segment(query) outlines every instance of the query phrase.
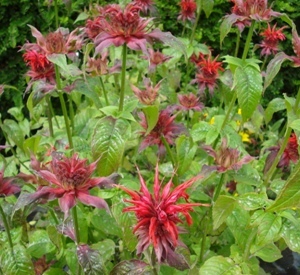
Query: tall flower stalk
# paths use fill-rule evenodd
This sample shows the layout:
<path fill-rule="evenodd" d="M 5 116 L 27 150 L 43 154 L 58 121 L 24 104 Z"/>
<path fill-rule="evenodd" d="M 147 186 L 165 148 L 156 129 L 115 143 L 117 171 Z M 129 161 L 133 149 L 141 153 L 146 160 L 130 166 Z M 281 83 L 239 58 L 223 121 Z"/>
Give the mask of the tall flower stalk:
<path fill-rule="evenodd" d="M 123 111 L 124 100 L 125 92 L 125 87 L 126 69 L 127 52 L 127 48 L 126 44 L 123 45 L 122 54 L 122 63 L 121 80 L 120 96 L 119 101 L 119 110 L 120 112 Z"/>

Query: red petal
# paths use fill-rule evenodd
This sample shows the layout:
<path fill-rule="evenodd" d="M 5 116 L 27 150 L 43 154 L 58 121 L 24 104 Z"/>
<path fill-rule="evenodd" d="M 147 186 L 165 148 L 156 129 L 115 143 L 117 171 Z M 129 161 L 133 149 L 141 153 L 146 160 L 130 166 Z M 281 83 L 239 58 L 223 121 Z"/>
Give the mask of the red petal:
<path fill-rule="evenodd" d="M 59 200 L 59 204 L 61 209 L 64 213 L 64 219 L 66 219 L 69 215 L 69 211 L 76 203 L 76 199 L 74 191 L 70 192 L 66 192 L 63 197 L 62 196 Z"/>

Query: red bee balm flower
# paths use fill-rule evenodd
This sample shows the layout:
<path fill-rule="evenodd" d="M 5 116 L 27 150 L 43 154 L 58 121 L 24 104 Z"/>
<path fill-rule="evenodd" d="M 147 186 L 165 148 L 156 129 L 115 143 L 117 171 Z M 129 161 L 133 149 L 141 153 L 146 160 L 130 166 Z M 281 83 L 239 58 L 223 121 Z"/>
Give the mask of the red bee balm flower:
<path fill-rule="evenodd" d="M 184 244 L 178 240 L 178 236 L 183 230 L 176 225 L 184 222 L 179 216 L 179 213 L 183 215 L 190 226 L 192 223 L 192 219 L 189 213 L 194 206 L 201 206 L 199 205 L 209 206 L 209 205 L 197 203 L 191 203 L 177 204 L 177 201 L 182 197 L 187 203 L 189 197 L 185 190 L 201 177 L 199 176 L 191 179 L 177 186 L 171 192 L 172 178 L 163 189 L 159 180 L 159 179 L 158 164 L 156 167 L 154 181 L 154 194 L 150 193 L 138 169 L 138 173 L 141 187 L 139 192 L 131 190 L 123 186 L 117 186 L 131 196 L 131 200 L 124 200 L 134 205 L 123 209 L 123 212 L 134 212 L 138 221 L 134 229 L 134 233 L 138 236 L 137 255 L 139 255 L 152 244 L 156 254 L 158 262 L 168 262 L 170 265 L 178 262 L 178 256 L 175 252 L 175 249 L 178 245 L 183 246 Z"/>
<path fill-rule="evenodd" d="M 200 60 L 196 63 L 198 71 L 196 75 L 196 79 L 193 80 L 192 83 L 197 83 L 199 87 L 199 91 L 202 92 L 204 91 L 206 87 L 208 88 L 210 93 L 213 93 L 214 89 L 216 85 L 216 81 L 219 77 L 219 71 L 223 71 L 224 69 L 220 66 L 222 66 L 222 62 L 218 62 L 216 61 L 218 57 L 218 56 L 214 59 L 213 60 L 210 53 L 206 59 L 204 55 L 199 56 Z"/>
<path fill-rule="evenodd" d="M 295 163 L 298 161 L 299 157 L 298 149 L 298 145 L 297 136 L 296 137 L 295 133 L 292 133 L 290 137 L 287 145 L 285 149 L 277 166 L 279 168 L 281 168 L 289 166 L 290 161 L 291 161 Z"/>
<path fill-rule="evenodd" d="M 97 162 L 94 162 L 89 165 L 86 164 L 87 159 L 79 159 L 76 153 L 70 159 L 64 156 L 56 157 L 53 154 L 49 167 L 40 167 L 35 158 L 33 162 L 33 168 L 37 168 L 36 173 L 41 178 L 50 183 L 50 185 L 41 187 L 36 193 L 30 194 L 28 199 L 26 200 L 28 204 L 41 198 L 51 200 L 58 198 L 60 207 L 65 214 L 65 218 L 69 215 L 69 211 L 76 203 L 76 199 L 87 205 L 90 205 L 99 208 L 104 208 L 108 210 L 108 204 L 101 198 L 89 195 L 89 189 L 90 189 L 96 186 L 102 187 L 106 187 L 112 184 L 112 180 L 104 177 L 96 178 L 90 178 L 96 168 Z"/>
<path fill-rule="evenodd" d="M 103 49 L 112 45 L 117 47 L 126 44 L 131 50 L 142 50 L 148 56 L 147 47 L 147 42 L 152 43 L 153 39 L 163 40 L 171 37 L 170 33 L 164 33 L 157 29 L 150 31 L 148 24 L 154 19 L 150 18 L 148 19 L 140 17 L 139 13 L 142 8 L 134 3 L 129 3 L 123 11 L 120 6 L 115 4 L 109 5 L 105 7 L 103 12 L 96 21 L 100 31 L 99 35 L 95 37 L 96 53 L 101 53 Z"/>
<path fill-rule="evenodd" d="M 261 34 L 264 38 L 264 39 L 261 44 L 258 45 L 262 48 L 261 55 L 265 55 L 276 54 L 279 50 L 278 46 L 279 42 L 279 41 L 283 41 L 285 39 L 285 35 L 282 32 L 283 29 L 287 27 L 286 26 L 279 29 L 276 29 L 276 24 L 275 24 L 272 29 L 271 27 L 268 23 L 268 28 L 264 30 Z"/>
<path fill-rule="evenodd" d="M 204 104 L 201 102 L 200 102 L 198 97 L 192 93 L 188 93 L 190 94 L 183 94 L 185 95 L 178 94 L 178 98 L 180 105 L 178 108 L 185 111 L 191 110 L 200 111 L 204 108 Z"/>
<path fill-rule="evenodd" d="M 50 81 L 54 81 L 54 67 L 52 63 L 48 60 L 45 54 L 41 53 L 38 52 L 34 50 L 30 50 L 23 54 L 24 61 L 26 62 L 27 66 L 31 67 L 30 68 L 30 69 L 27 73 L 27 75 L 31 77 L 34 80 L 41 79 L 45 79 Z"/>
<path fill-rule="evenodd" d="M 146 132 L 143 132 L 144 136 L 144 140 L 142 142 L 140 146 L 140 151 L 151 145 L 158 145 L 159 149 L 159 155 L 163 154 L 165 150 L 162 140 L 163 136 L 168 144 L 174 144 L 174 139 L 178 137 L 180 133 L 184 131 L 184 126 L 179 124 L 175 124 L 174 120 L 176 116 L 175 115 L 171 115 L 171 111 L 168 109 L 160 111 L 159 115 L 158 120 L 155 127 L 151 130 L 149 134 L 146 135 Z M 140 114 L 141 120 L 141 125 L 147 132 L 148 124 L 145 115 L 142 113 Z"/>
<path fill-rule="evenodd" d="M 154 7 L 154 2 L 151 0 L 133 0 L 133 3 L 136 4 L 136 5 L 141 7 L 141 11 L 145 13 L 146 13 L 149 11 L 147 10 L 152 11 L 154 10 L 153 5 Z"/>
<path fill-rule="evenodd" d="M 182 0 L 180 4 L 181 9 L 180 14 L 178 17 L 178 20 L 186 21 L 187 20 L 193 21 L 195 18 L 195 13 L 197 9 L 197 5 L 195 1 L 193 0 Z"/>

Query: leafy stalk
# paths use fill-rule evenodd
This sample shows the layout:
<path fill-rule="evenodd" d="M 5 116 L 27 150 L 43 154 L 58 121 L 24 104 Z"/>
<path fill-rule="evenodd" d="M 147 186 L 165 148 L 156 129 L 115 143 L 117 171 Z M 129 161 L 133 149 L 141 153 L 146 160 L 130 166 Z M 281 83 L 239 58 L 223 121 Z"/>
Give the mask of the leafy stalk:
<path fill-rule="evenodd" d="M 49 95 L 46 95 L 47 109 L 47 116 L 49 127 L 50 136 L 52 137 L 54 136 L 53 134 L 53 130 L 52 115 L 50 106 L 51 104 Z"/>
<path fill-rule="evenodd" d="M 220 194 L 221 190 L 222 187 L 226 177 L 224 176 L 227 174 L 223 173 L 222 173 L 218 184 L 216 189 L 215 190 L 213 197 L 213 201 L 215 202 L 218 198 Z"/>
<path fill-rule="evenodd" d="M 2 219 L 4 226 L 6 232 L 9 245 L 10 249 L 12 253 L 13 255 L 14 253 L 14 251 L 12 239 L 11 237 L 9 225 L 7 221 L 6 216 L 1 205 L 1 202 L 0 205 L 0 214 L 2 217 Z"/>
<path fill-rule="evenodd" d="M 123 45 L 122 56 L 122 63 L 121 80 L 120 96 L 119 103 L 119 110 L 120 112 L 123 111 L 124 98 L 125 92 L 125 84 L 126 68 L 127 50 L 127 45 L 125 44 Z"/>
<path fill-rule="evenodd" d="M 102 77 L 100 77 L 100 82 L 104 97 L 105 98 L 106 106 L 109 106 L 109 103 L 106 90 L 103 82 Z"/>
<path fill-rule="evenodd" d="M 253 20 L 250 27 L 247 37 L 243 53 L 242 58 L 244 60 L 245 60 L 248 54 L 250 47 L 250 45 L 252 38 L 255 26 L 255 21 Z"/>

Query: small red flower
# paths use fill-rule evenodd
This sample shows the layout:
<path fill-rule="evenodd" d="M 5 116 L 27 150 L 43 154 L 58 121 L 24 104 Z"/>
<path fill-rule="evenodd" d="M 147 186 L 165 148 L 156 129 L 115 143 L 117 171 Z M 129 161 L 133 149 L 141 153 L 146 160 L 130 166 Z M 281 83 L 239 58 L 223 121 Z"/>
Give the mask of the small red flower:
<path fill-rule="evenodd" d="M 190 110 L 200 111 L 204 108 L 204 104 L 201 102 L 200 102 L 198 97 L 192 93 L 188 93 L 190 94 L 184 95 L 178 94 L 178 99 L 180 104 L 178 107 L 179 109 L 187 111 Z"/>
<path fill-rule="evenodd" d="M 254 159 L 252 156 L 248 155 L 244 156 L 245 157 L 240 158 L 240 152 L 236 149 L 231 148 L 227 147 L 227 143 L 226 139 L 223 139 L 220 147 L 218 151 L 216 151 L 210 146 L 203 146 L 203 148 L 208 154 L 214 158 L 216 166 L 217 171 L 221 173 L 223 173 L 229 170 L 239 170 L 243 165 L 248 163 Z"/>
<path fill-rule="evenodd" d="M 99 15 L 99 19 L 96 19 L 100 32 L 95 38 L 96 53 L 101 53 L 103 49 L 113 45 L 117 47 L 126 44 L 131 50 L 140 50 L 147 55 L 147 43 L 151 43 L 155 40 L 159 40 L 170 39 L 170 33 L 164 33 L 157 29 L 152 30 L 149 27 L 149 23 L 154 19 L 150 18 L 148 19 L 140 17 L 139 14 L 142 8 L 134 3 L 129 3 L 123 11 L 120 6 L 116 4 L 109 5 L 105 7 L 103 13 Z"/>
<path fill-rule="evenodd" d="M 31 77 L 33 80 L 42 79 L 52 82 L 54 81 L 54 74 L 55 74 L 53 65 L 47 58 L 45 54 L 41 53 L 38 52 L 34 50 L 30 50 L 23 54 L 24 61 L 25 61 L 27 65 L 30 69 L 27 73 L 27 75 Z"/>
<path fill-rule="evenodd" d="M 141 122 L 140 123 L 145 130 L 142 134 L 143 136 L 143 140 L 140 146 L 140 150 L 142 150 L 149 146 L 154 145 L 158 145 L 159 149 L 159 155 L 163 155 L 165 151 L 165 147 L 162 140 L 163 136 L 168 144 L 174 144 L 174 140 L 184 131 L 184 125 L 176 124 L 174 121 L 176 117 L 175 115 L 172 115 L 170 109 L 164 109 L 159 114 L 158 120 L 155 127 L 151 130 L 149 134 L 145 135 L 148 128 L 148 124 L 145 115 L 142 113 L 140 113 Z"/>
<path fill-rule="evenodd" d="M 290 162 L 291 160 L 294 164 L 295 163 L 299 160 L 298 144 L 297 135 L 296 137 L 295 133 L 292 133 L 290 137 L 287 145 L 285 149 L 277 166 L 279 168 L 289 167 Z"/>
<path fill-rule="evenodd" d="M 87 159 L 79 159 L 76 153 L 72 157 L 68 158 L 62 155 L 57 155 L 57 154 L 52 156 L 52 160 L 48 166 L 41 166 L 35 158 L 32 158 L 32 166 L 38 176 L 50 184 L 49 185 L 40 187 L 37 192 L 30 194 L 26 202 L 30 203 L 40 199 L 52 200 L 58 198 L 60 207 L 64 213 L 66 218 L 68 217 L 70 209 L 76 205 L 76 198 L 84 204 L 93 206 L 99 208 L 104 208 L 109 211 L 107 203 L 101 198 L 89 195 L 89 190 L 94 187 L 110 187 L 113 183 L 111 179 L 103 177 L 91 178 L 92 174 L 96 168 L 97 162 L 94 162 L 89 165 L 86 164 Z"/>
<path fill-rule="evenodd" d="M 181 0 L 180 5 L 181 9 L 180 13 L 178 17 L 178 20 L 187 21 L 185 20 L 193 21 L 195 18 L 195 13 L 197 9 L 197 5 L 195 1 L 193 0 Z"/>
<path fill-rule="evenodd" d="M 273 54 L 275 55 L 279 50 L 278 46 L 279 42 L 279 41 L 283 41 L 285 39 L 285 35 L 281 31 L 287 27 L 285 26 L 279 29 L 276 29 L 276 23 L 271 29 L 271 27 L 268 22 L 268 28 L 264 30 L 261 34 L 264 38 L 264 39 L 261 44 L 258 45 L 262 48 L 261 55 L 267 55 Z"/>
<path fill-rule="evenodd" d="M 150 64 L 149 67 L 149 73 L 153 73 L 158 65 L 164 63 L 173 57 L 169 56 L 167 56 L 163 54 L 159 51 L 154 51 L 154 50 L 150 48 L 149 50 L 148 48 L 149 56 L 142 57 L 142 58 L 149 59 Z"/>
<path fill-rule="evenodd" d="M 123 209 L 123 212 L 134 212 L 138 221 L 133 232 L 138 236 L 137 255 L 139 255 L 144 251 L 152 244 L 154 248 L 158 262 L 176 263 L 178 260 L 178 256 L 175 252 L 175 248 L 178 246 L 183 246 L 178 237 L 182 230 L 176 225 L 179 223 L 183 223 L 183 221 L 179 215 L 182 214 L 185 218 L 188 224 L 192 225 L 192 219 L 189 213 L 196 206 L 209 206 L 209 205 L 197 203 L 189 203 L 188 200 L 189 196 L 186 192 L 186 190 L 201 177 L 195 177 L 179 185 L 172 190 L 172 178 L 163 188 L 159 178 L 158 164 L 155 170 L 153 194 L 150 193 L 138 169 L 138 173 L 141 187 L 139 192 L 131 190 L 123 186 L 117 186 L 131 196 L 131 200 L 125 200 L 133 205 Z M 182 197 L 187 203 L 179 204 L 176 202 Z"/>
<path fill-rule="evenodd" d="M 197 83 L 200 91 L 202 94 L 206 88 L 208 88 L 210 93 L 213 93 L 214 89 L 216 86 L 216 82 L 219 77 L 219 71 L 225 71 L 222 67 L 222 62 L 220 62 L 216 61 L 218 57 L 218 56 L 214 59 L 213 60 L 210 53 L 207 58 L 203 55 L 200 55 L 199 58 L 198 62 L 196 64 L 198 72 L 197 74 L 196 72 L 196 78 L 191 82 L 193 83 Z"/>
<path fill-rule="evenodd" d="M 5 196 L 9 196 L 16 193 L 20 192 L 20 187 L 14 184 L 13 183 L 15 179 L 16 178 L 10 177 L 4 177 L 4 167 L 1 171 L 0 169 L 0 197 Z"/>

